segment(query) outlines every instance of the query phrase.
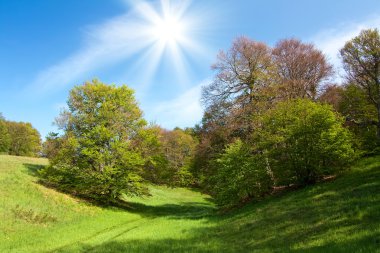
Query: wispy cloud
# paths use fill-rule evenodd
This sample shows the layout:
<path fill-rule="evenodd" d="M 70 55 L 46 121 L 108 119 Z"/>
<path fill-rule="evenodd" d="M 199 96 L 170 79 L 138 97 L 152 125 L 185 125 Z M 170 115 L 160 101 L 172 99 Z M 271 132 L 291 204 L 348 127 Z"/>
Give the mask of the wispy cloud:
<path fill-rule="evenodd" d="M 71 85 L 79 80 L 83 80 L 86 74 L 125 60 L 129 60 L 136 61 L 136 67 L 140 67 L 140 72 L 134 74 L 141 74 L 145 78 L 153 74 L 159 64 L 161 58 L 166 46 L 163 42 L 152 36 L 152 29 L 161 18 L 162 12 L 173 12 L 177 16 L 184 16 L 191 1 L 179 1 L 174 4 L 169 5 L 169 1 L 162 0 L 148 3 L 144 1 L 125 1 L 128 5 L 127 11 L 123 14 L 113 18 L 101 24 L 87 27 L 83 35 L 83 44 L 78 50 L 56 64 L 45 69 L 38 73 L 32 84 L 33 89 L 44 92 L 51 90 L 57 90 L 67 85 Z M 180 68 L 183 64 L 184 58 L 179 50 L 180 46 L 176 46 L 172 56 L 175 68 Z M 185 37 L 181 42 L 181 48 L 194 51 L 202 46 Z M 142 64 L 135 55 L 141 56 L 144 59 L 148 59 Z M 180 21 L 186 23 L 186 19 Z"/>
<path fill-rule="evenodd" d="M 183 127 L 193 126 L 201 120 L 203 114 L 203 110 L 200 102 L 201 96 L 201 91 L 202 87 L 210 82 L 208 79 L 193 87 L 189 89 L 183 93 L 179 96 L 171 100 L 152 105 L 148 111 L 147 118 L 154 121 L 160 125 L 166 128 Z"/>
<path fill-rule="evenodd" d="M 310 39 L 315 45 L 325 53 L 331 63 L 335 66 L 336 70 L 336 81 L 341 81 L 344 73 L 342 69 L 341 61 L 339 57 L 339 50 L 344 46 L 345 42 L 358 35 L 362 29 L 376 28 L 380 28 L 380 15 L 375 15 L 365 20 L 358 22 L 343 23 L 335 27 L 324 30 L 320 32 L 314 36 Z"/>
<path fill-rule="evenodd" d="M 144 36 L 141 24 L 130 18 L 132 13 L 127 14 L 114 18 L 101 25 L 87 28 L 85 34 L 84 45 L 79 50 L 60 62 L 40 72 L 32 84 L 43 90 L 55 89 L 69 84 L 78 79 L 87 72 L 91 70 L 95 70 L 104 65 L 115 63 L 126 58 L 148 46 L 152 41 L 140 39 Z"/>

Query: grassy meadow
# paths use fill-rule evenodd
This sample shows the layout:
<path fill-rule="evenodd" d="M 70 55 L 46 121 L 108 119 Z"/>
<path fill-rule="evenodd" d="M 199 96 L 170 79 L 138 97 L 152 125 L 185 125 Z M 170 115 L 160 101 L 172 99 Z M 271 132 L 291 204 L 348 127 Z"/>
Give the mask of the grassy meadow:
<path fill-rule="evenodd" d="M 38 184 L 37 171 L 48 162 L 44 159 L 0 155 L 0 252 L 122 252 L 364 252 L 380 252 L 380 157 L 366 158 L 360 161 L 343 175 L 335 180 L 270 197 L 260 202 L 251 203 L 240 209 L 223 214 L 218 212 L 208 195 L 182 188 L 151 187 L 151 197 L 126 199 L 127 203 L 124 207 L 103 207 L 95 206 Z"/>

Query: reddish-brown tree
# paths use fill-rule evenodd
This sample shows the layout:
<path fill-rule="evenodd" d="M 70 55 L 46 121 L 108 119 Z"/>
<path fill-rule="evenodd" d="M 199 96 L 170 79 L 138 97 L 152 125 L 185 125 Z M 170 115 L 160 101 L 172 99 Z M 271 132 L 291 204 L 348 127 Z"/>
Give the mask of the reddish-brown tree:
<path fill-rule="evenodd" d="M 261 90 L 268 86 L 270 78 L 269 74 L 271 70 L 272 64 L 270 49 L 266 44 L 249 39 L 245 37 L 239 37 L 234 41 L 232 47 L 226 52 L 221 50 L 217 57 L 217 62 L 212 67 L 217 73 L 213 83 L 203 89 L 203 102 L 206 104 L 213 104 L 223 101 L 239 100 L 241 104 L 247 104 L 259 99 Z"/>
<path fill-rule="evenodd" d="M 319 86 L 333 74 L 333 67 L 327 62 L 326 58 L 322 52 L 313 46 L 315 45 L 303 43 L 299 40 L 295 39 L 284 39 L 277 43 L 272 52 L 274 62 L 277 68 L 277 74 L 276 78 L 279 85 L 280 91 L 278 95 L 282 98 L 305 98 L 314 99 L 316 98 Z"/>

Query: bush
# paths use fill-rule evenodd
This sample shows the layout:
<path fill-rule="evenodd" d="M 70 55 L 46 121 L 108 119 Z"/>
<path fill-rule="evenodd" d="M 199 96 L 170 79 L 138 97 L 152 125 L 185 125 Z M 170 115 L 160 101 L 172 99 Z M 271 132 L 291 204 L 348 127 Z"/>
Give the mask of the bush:
<path fill-rule="evenodd" d="M 335 114 L 331 106 L 327 105 L 323 105 L 307 100 L 293 100 L 278 104 L 263 117 L 262 127 L 258 134 L 263 153 L 267 153 L 270 163 L 270 167 L 274 174 L 275 181 L 277 185 L 290 184 L 296 184 L 303 185 L 313 183 L 320 179 L 324 176 L 333 174 L 340 170 L 352 160 L 354 156 L 354 151 L 352 147 L 352 140 L 351 135 L 348 130 L 343 127 L 343 118 Z"/>

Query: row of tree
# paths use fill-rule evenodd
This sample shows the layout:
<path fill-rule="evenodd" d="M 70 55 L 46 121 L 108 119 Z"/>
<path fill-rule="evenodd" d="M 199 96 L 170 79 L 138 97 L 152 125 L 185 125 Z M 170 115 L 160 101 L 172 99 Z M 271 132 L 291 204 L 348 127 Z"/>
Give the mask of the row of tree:
<path fill-rule="evenodd" d="M 148 193 L 145 182 L 175 186 L 197 186 L 211 194 L 221 207 L 231 207 L 252 199 L 258 199 L 270 194 L 278 187 L 301 186 L 312 184 L 341 171 L 358 155 L 375 153 L 380 141 L 380 38 L 378 30 L 364 30 L 358 36 L 347 42 L 340 52 L 347 75 L 346 83 L 340 85 L 328 84 L 334 71 L 322 52 L 313 45 L 294 39 L 281 40 L 272 48 L 265 44 L 243 37 L 236 39 L 228 51 L 221 51 L 213 68 L 216 72 L 214 81 L 203 89 L 202 98 L 205 110 L 201 124 L 185 130 L 179 128 L 169 131 L 145 121 L 134 97 L 134 92 L 126 86 L 107 85 L 97 80 L 72 88 L 68 100 L 68 110 L 62 112 L 56 122 L 64 134 L 49 134 L 44 144 L 44 154 L 50 158 L 50 165 L 40 172 L 44 183 L 70 193 L 104 203 L 117 202 L 122 195 L 142 195 Z"/>
<path fill-rule="evenodd" d="M 215 81 L 204 88 L 202 99 L 206 109 L 201 125 L 197 130 L 199 137 L 199 144 L 195 152 L 193 172 L 199 180 L 199 184 L 211 194 L 221 206 L 228 207 L 236 205 L 249 199 L 261 197 L 271 193 L 274 188 L 295 185 L 300 186 L 316 182 L 343 169 L 357 154 L 375 153 L 380 141 L 380 110 L 379 106 L 380 86 L 380 38 L 378 30 L 364 30 L 358 36 L 347 42 L 340 52 L 344 67 L 347 73 L 346 84 L 336 85 L 327 83 L 334 72 L 322 52 L 312 45 L 293 39 L 280 40 L 273 49 L 262 43 L 243 37 L 237 39 L 228 51 L 221 51 L 213 67 L 216 71 Z"/>
<path fill-rule="evenodd" d="M 68 110 L 61 113 L 57 120 L 57 125 L 65 132 L 61 137 L 54 133 L 48 136 L 45 146 L 51 164 L 41 172 L 43 182 L 62 190 L 80 196 L 104 203 L 117 202 L 122 194 L 133 195 L 142 195 L 148 193 L 144 181 L 175 186 L 191 185 L 194 180 L 189 171 L 190 162 L 196 143 L 195 139 L 188 133 L 180 129 L 168 131 L 154 125 L 149 125 L 142 117 L 142 113 L 135 99 L 133 90 L 124 85 L 119 87 L 104 84 L 97 80 L 93 80 L 71 90 L 68 102 Z"/>
<path fill-rule="evenodd" d="M 8 121 L 0 114 L 0 153 L 21 156 L 39 156 L 41 151 L 41 140 L 39 132 L 29 123 Z"/>

